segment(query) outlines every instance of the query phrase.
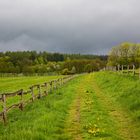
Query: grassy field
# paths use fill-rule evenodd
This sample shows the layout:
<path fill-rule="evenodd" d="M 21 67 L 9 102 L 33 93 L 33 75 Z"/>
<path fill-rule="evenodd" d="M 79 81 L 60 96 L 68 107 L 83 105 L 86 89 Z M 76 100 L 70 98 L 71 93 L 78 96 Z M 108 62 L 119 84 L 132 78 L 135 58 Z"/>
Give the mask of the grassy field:
<path fill-rule="evenodd" d="M 0 93 L 9 92 L 13 92 L 17 90 L 22 89 L 26 90 L 32 85 L 38 84 L 42 84 L 42 83 L 55 79 L 57 79 L 63 76 L 34 76 L 28 77 L 24 76 L 22 77 L 0 77 Z"/>
<path fill-rule="evenodd" d="M 64 86 L 45 97 L 30 104 L 25 107 L 23 112 L 17 109 L 16 109 L 8 113 L 8 124 L 5 126 L 0 123 L 0 139 L 5 140 L 66 140 L 93 140 L 91 139 L 100 140 L 139 140 L 140 136 L 139 131 L 140 133 L 140 97 L 140 89 L 139 82 L 138 78 L 124 75 L 120 75 L 113 73 L 105 72 L 96 73 L 83 75 L 77 77 L 66 84 Z"/>
<path fill-rule="evenodd" d="M 61 76 L 34 76 L 28 77 L 24 76 L 22 77 L 1 77 L 0 80 L 0 94 L 10 92 L 10 93 L 13 92 L 18 91 L 16 90 L 24 89 L 24 91 L 29 90 L 29 87 L 33 86 L 31 85 L 40 84 L 44 84 L 42 83 L 46 82 L 63 77 Z M 13 96 L 15 97 L 11 97 L 6 100 L 7 107 L 10 107 L 12 104 L 19 103 L 20 100 L 20 96 L 15 96 L 17 97 Z M 28 95 L 24 95 L 23 98 L 24 102 L 26 100 L 29 100 L 31 98 L 31 94 L 26 94 Z M 36 88 L 34 91 L 35 96 L 36 95 L 38 94 L 38 90 Z M 0 102 L 0 113 L 2 110 L 2 102 Z"/>

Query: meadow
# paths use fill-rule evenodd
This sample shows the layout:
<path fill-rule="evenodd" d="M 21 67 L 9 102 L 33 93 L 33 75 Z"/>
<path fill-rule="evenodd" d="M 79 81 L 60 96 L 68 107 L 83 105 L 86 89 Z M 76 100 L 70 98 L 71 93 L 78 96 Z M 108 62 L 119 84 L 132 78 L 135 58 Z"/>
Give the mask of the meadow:
<path fill-rule="evenodd" d="M 6 126 L 4 126 L 1 121 L 0 128 L 0 139 L 5 140 L 68 140 L 93 140 L 91 139 L 100 140 L 139 140 L 140 136 L 140 96 L 139 92 L 140 90 L 139 81 L 138 77 L 129 76 L 124 74 L 119 74 L 111 72 L 99 72 L 95 73 L 80 75 L 67 83 L 47 96 L 41 98 L 41 99 L 29 104 L 25 107 L 23 111 L 17 109 L 11 110 L 8 114 L 8 122 Z M 31 84 L 35 84 L 35 82 L 45 82 L 42 80 L 48 80 L 56 77 L 31 77 L 27 77 L 28 85 L 25 81 L 23 85 L 25 89 Z M 10 86 L 8 90 L 14 90 L 15 88 L 19 89 L 18 81 L 16 85 Z M 5 87 L 0 85 L 0 90 L 3 91 L 7 87 L 6 82 L 2 82 Z M 8 78 L 7 83 L 10 85 L 9 83 L 13 78 Z M 0 81 L 5 80 L 2 77 Z M 20 80 L 18 80 L 20 84 Z"/>
<path fill-rule="evenodd" d="M 57 79 L 63 76 L 22 76 L 20 77 L 0 77 L 0 93 L 12 92 L 16 92 L 14 91 L 21 89 L 27 90 L 30 86 L 37 84 L 41 84 L 45 82 L 51 81 L 52 80 Z"/>

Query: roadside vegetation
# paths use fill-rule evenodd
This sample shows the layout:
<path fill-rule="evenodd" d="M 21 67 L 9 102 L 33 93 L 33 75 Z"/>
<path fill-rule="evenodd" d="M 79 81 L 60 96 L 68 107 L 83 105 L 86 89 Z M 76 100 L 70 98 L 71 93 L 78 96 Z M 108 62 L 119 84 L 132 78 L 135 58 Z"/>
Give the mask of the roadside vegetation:
<path fill-rule="evenodd" d="M 104 92 L 105 95 L 110 97 L 110 100 L 112 100 L 116 103 L 117 103 L 120 108 L 123 108 L 123 111 L 127 113 L 125 114 L 129 114 L 130 119 L 132 127 L 133 125 L 136 126 L 131 128 L 134 130 L 139 134 L 140 130 L 140 94 L 140 80 L 136 77 L 120 74 L 109 72 L 99 72 L 101 73 L 96 73 L 95 77 L 96 81 L 96 82 L 101 88 Z M 139 136 L 140 138 L 140 135 Z"/>
<path fill-rule="evenodd" d="M 63 133 L 66 115 L 67 115 L 69 107 L 75 95 L 76 94 L 73 94 L 77 88 L 80 79 L 78 78 L 76 79 L 71 81 L 63 87 L 60 89 L 39 100 L 37 100 L 33 103 L 29 104 L 25 107 L 23 112 L 22 112 L 17 109 L 11 111 L 8 115 L 9 120 L 7 125 L 5 127 L 1 122 L 0 127 L 0 139 L 3 140 L 30 140 L 28 139 L 37 140 L 60 140 L 66 139 L 67 136 Z"/>
<path fill-rule="evenodd" d="M 99 72 L 95 73 L 81 75 L 72 80 L 59 89 L 55 91 L 51 94 L 36 101 L 26 106 L 22 112 L 18 109 L 12 110 L 8 113 L 8 123 L 5 127 L 1 122 L 0 127 L 0 139 L 5 140 L 19 140 L 17 139 L 26 140 L 30 139 L 37 140 L 89 140 L 93 139 L 98 140 L 139 140 L 140 122 L 139 109 L 139 80 L 135 78 L 130 76 L 120 75 L 110 72 Z"/>

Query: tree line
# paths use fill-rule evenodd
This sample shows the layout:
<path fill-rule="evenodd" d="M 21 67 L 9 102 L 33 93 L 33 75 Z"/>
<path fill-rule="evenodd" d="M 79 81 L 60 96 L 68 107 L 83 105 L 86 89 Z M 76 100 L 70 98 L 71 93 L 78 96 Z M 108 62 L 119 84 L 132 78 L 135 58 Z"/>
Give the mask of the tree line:
<path fill-rule="evenodd" d="M 121 43 L 121 44 L 112 48 L 109 54 L 108 61 L 108 65 L 110 66 L 125 65 L 135 65 L 137 69 L 140 65 L 140 44 L 125 42 L 126 43 Z"/>
<path fill-rule="evenodd" d="M 107 56 L 105 55 L 97 56 L 99 55 L 91 55 L 73 54 L 69 54 L 51 53 L 45 52 L 27 51 L 9 52 L 11 51 L 7 52 L 0 52 L 0 73 L 26 73 L 49 73 L 66 74 L 70 74 L 87 72 L 96 71 L 104 67 L 106 63 L 107 59 Z"/>

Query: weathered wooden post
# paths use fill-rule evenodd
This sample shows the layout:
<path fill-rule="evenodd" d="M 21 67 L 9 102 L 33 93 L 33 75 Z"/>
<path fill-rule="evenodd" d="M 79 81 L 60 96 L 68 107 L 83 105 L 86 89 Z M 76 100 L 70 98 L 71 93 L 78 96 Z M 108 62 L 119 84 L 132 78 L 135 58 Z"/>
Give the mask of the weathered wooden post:
<path fill-rule="evenodd" d="M 127 67 L 127 72 L 129 75 L 129 64 Z"/>
<path fill-rule="evenodd" d="M 41 90 L 41 86 L 39 84 L 38 87 L 38 94 L 39 94 L 38 98 L 40 99 L 42 96 Z"/>
<path fill-rule="evenodd" d="M 54 90 L 57 89 L 57 80 L 54 80 Z"/>
<path fill-rule="evenodd" d="M 135 65 L 133 63 L 133 75 L 135 75 Z"/>
<path fill-rule="evenodd" d="M 139 80 L 140 78 L 140 65 L 139 67 Z"/>
<path fill-rule="evenodd" d="M 56 83 L 56 90 L 59 86 L 59 80 L 57 78 Z"/>
<path fill-rule="evenodd" d="M 123 72 L 123 68 L 124 68 L 122 64 L 122 74 Z"/>
<path fill-rule="evenodd" d="M 48 95 L 48 84 L 47 83 L 43 83 L 45 84 L 46 91 L 45 89 L 45 94 Z"/>
<path fill-rule="evenodd" d="M 2 104 L 3 110 L 2 116 L 3 118 L 4 124 L 8 123 L 7 122 L 7 116 L 6 103 L 6 95 L 4 94 L 2 94 L 2 98 L 3 106 Z"/>
<path fill-rule="evenodd" d="M 31 89 L 32 101 L 33 102 L 35 98 L 34 95 L 34 91 L 33 87 L 34 89 L 33 85 L 30 89 Z"/>
<path fill-rule="evenodd" d="M 62 86 L 64 83 L 64 76 L 62 79 Z"/>
<path fill-rule="evenodd" d="M 50 94 L 52 91 L 52 87 L 53 81 L 50 81 Z"/>
<path fill-rule="evenodd" d="M 56 89 L 58 89 L 59 85 L 59 79 L 57 79 L 56 82 Z"/>
<path fill-rule="evenodd" d="M 55 80 L 55 89 L 57 89 L 57 82 L 59 81 Z"/>
<path fill-rule="evenodd" d="M 57 90 L 59 87 L 59 79 L 57 79 Z"/>
<path fill-rule="evenodd" d="M 23 110 L 23 88 L 20 93 L 21 97 L 20 105 L 19 109 L 20 108 L 22 112 Z"/>
<path fill-rule="evenodd" d="M 62 79 L 61 77 L 60 82 L 61 87 L 63 83 L 61 82 L 63 82 Z"/>

